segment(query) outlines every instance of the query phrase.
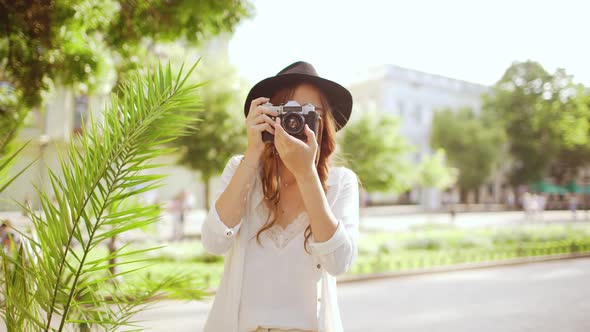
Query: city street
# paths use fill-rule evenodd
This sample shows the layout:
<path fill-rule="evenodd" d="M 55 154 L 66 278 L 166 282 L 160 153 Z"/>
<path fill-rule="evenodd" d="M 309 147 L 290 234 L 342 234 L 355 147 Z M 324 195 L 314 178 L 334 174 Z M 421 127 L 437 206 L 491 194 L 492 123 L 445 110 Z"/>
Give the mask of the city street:
<path fill-rule="evenodd" d="M 335 314 L 327 303 L 338 303 L 345 332 L 590 332 L 590 45 L 588 41 L 590 1 L 427 1 L 299 1 L 290 6 L 273 0 L 125 1 L 0 1 L 0 134 L 0 332 L 59 331 L 126 331 L 199 332 L 203 329 L 217 291 L 240 299 L 240 289 L 256 290 L 250 302 L 244 292 L 241 310 L 225 310 L 207 325 L 209 332 L 227 332 L 226 320 L 253 317 L 254 324 L 314 330 L 316 306 L 323 303 L 319 329 L 331 332 Z M 338 291 L 306 287 L 324 271 L 347 271 L 334 278 Z M 295 314 L 309 308 L 311 325 L 293 326 L 271 309 L 279 308 L 294 322 L 306 321 Z M 261 51 L 261 36 L 295 46 L 285 50 Z M 267 280 L 242 269 L 242 265 L 272 279 Z M 303 305 L 297 305 L 294 294 L 305 294 Z M 228 280 L 237 280 L 245 286 L 237 290 Z M 297 24 L 276 22 L 296 17 Z M 276 293 L 271 286 L 287 280 Z M 274 319 L 267 322 L 249 311 Z"/>
<path fill-rule="evenodd" d="M 547 332 L 561 331 L 574 332 L 590 331 L 590 258 L 537 263 L 524 265 L 454 272 L 362 282 L 344 283 L 339 285 L 339 298 L 345 331 L 349 332 L 394 331 L 429 332 L 433 331 L 444 332 L 496 332 L 520 332 L 524 331 Z M 140 314 L 138 318 L 145 321 L 142 326 L 153 331 L 195 332 L 201 330 L 210 304 L 206 302 L 166 302 Z"/>

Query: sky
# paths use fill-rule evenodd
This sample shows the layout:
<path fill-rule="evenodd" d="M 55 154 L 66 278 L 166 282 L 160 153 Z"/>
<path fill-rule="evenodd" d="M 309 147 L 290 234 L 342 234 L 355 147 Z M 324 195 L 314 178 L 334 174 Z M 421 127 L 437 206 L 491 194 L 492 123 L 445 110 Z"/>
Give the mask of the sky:
<path fill-rule="evenodd" d="M 390 64 L 487 85 L 495 84 L 513 61 L 535 60 L 550 72 L 561 67 L 574 76 L 574 81 L 590 86 L 590 1 L 584 0 L 533 1 L 525 0 L 468 1 L 456 0 L 394 0 L 388 1 L 364 0 L 360 1 L 334 0 L 251 0 L 255 8 L 254 17 L 240 22 L 229 44 L 229 61 L 237 67 L 240 74 L 252 84 L 275 74 L 290 63 L 301 60 L 312 63 L 320 75 L 346 85 L 355 81 L 361 73 L 374 66 Z"/>

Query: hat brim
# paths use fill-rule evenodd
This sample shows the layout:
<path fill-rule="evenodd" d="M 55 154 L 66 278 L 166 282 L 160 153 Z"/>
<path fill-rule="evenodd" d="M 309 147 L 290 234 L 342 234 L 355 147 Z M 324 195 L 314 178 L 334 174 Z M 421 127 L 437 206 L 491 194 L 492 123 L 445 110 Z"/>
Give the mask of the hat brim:
<path fill-rule="evenodd" d="M 305 74 L 295 73 L 287 73 L 265 79 L 256 84 L 250 91 L 246 99 L 244 107 L 244 113 L 246 117 L 249 112 L 251 101 L 260 97 L 271 97 L 280 89 L 286 86 L 307 82 L 316 85 L 328 100 L 334 118 L 336 123 L 336 132 L 344 127 L 350 118 L 352 107 L 352 96 L 349 91 L 338 83 L 320 77 Z"/>

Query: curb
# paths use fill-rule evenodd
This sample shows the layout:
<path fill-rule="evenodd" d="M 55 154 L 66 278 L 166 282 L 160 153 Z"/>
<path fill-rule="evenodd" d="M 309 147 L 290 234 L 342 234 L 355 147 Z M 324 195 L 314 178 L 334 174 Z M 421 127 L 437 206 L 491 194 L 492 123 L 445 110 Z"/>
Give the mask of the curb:
<path fill-rule="evenodd" d="M 410 277 L 424 275 L 468 270 L 472 270 L 515 265 L 523 265 L 540 262 L 545 262 L 558 260 L 582 258 L 590 258 L 590 252 L 576 253 L 558 255 L 554 255 L 534 256 L 496 261 L 476 263 L 468 263 L 451 265 L 425 269 L 420 269 L 397 272 L 384 272 L 351 276 L 337 277 L 337 284 L 343 284 L 383 279 Z M 217 288 L 205 290 L 210 295 L 216 295 Z"/>
<path fill-rule="evenodd" d="M 368 274 L 337 277 L 337 284 L 358 282 L 381 279 L 407 277 L 431 274 L 469 270 L 482 269 L 496 267 L 519 265 L 523 265 L 532 263 L 553 261 L 558 260 L 582 258 L 590 258 L 590 252 L 576 253 L 557 255 L 534 256 L 495 261 L 475 263 L 467 263 L 436 267 L 432 268 L 393 272 L 383 272 Z"/>

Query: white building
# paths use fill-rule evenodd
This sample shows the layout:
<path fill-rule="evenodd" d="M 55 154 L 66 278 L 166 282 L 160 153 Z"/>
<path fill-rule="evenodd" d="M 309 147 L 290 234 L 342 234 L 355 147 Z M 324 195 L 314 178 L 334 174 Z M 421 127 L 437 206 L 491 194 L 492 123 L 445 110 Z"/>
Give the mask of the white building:
<path fill-rule="evenodd" d="M 37 109 L 30 112 L 32 118 L 27 127 L 23 128 L 17 140 L 20 144 L 30 140 L 26 148 L 19 153 L 17 162 L 11 167 L 9 174 L 13 176 L 36 158 L 38 160 L 0 195 L 0 210 L 15 210 L 19 208 L 11 201 L 16 200 L 22 203 L 28 198 L 34 209 L 39 209 L 39 200 L 34 189 L 35 185 L 53 197 L 53 193 L 47 171 L 48 167 L 60 177 L 62 173 L 58 153 L 65 157 L 68 150 L 68 146 L 76 135 L 81 132 L 83 120 L 91 111 L 95 118 L 99 116 L 106 98 L 97 96 L 89 98 L 75 96 L 70 89 L 59 88 L 45 105 L 46 111 L 43 116 Z M 158 158 L 154 163 L 170 165 L 150 171 L 152 173 L 167 174 L 166 187 L 158 189 L 158 200 L 166 201 L 183 189 L 188 189 L 196 195 L 202 202 L 203 187 L 199 180 L 198 174 L 175 164 L 176 156 L 172 155 L 165 155 Z"/>
<path fill-rule="evenodd" d="M 371 111 L 386 112 L 398 116 L 401 120 L 401 132 L 415 148 L 412 158 L 414 162 L 418 163 L 431 153 L 429 142 L 433 116 L 435 112 L 445 108 L 457 109 L 470 106 L 478 114 L 481 110 L 481 95 L 487 92 L 489 88 L 483 85 L 391 65 L 383 65 L 369 70 L 357 79 L 349 87 L 354 99 L 354 115 L 358 116 L 362 112 Z M 408 200 L 413 203 L 419 203 L 427 209 L 434 209 L 440 206 L 440 194 L 437 190 L 431 189 L 424 190 L 413 189 Z"/>

